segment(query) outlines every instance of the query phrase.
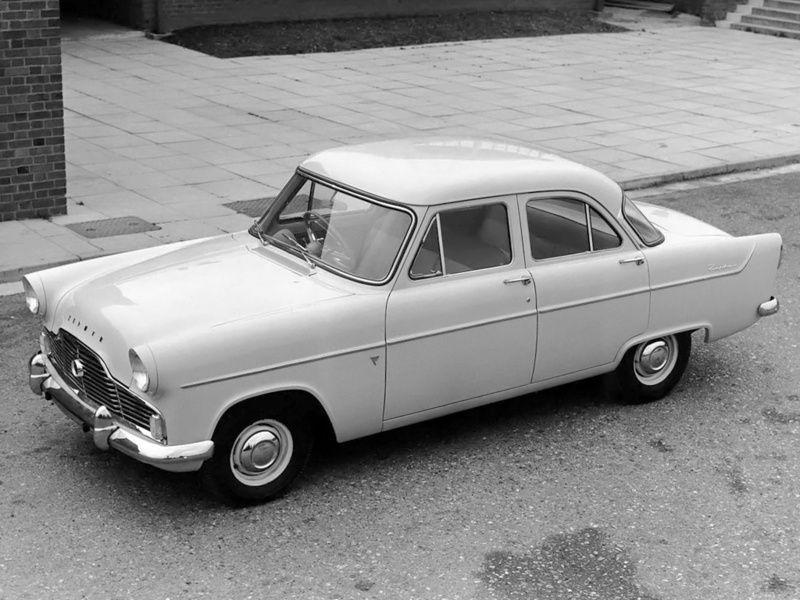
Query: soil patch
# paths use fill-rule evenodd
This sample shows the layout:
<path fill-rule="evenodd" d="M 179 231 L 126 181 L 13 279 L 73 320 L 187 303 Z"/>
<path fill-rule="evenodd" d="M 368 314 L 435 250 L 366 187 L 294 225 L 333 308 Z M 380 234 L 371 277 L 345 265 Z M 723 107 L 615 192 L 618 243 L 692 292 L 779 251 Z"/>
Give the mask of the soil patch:
<path fill-rule="evenodd" d="M 543 36 L 582 33 L 621 32 L 627 29 L 599 21 L 591 14 L 573 12 L 535 11 L 516 11 L 512 12 L 480 12 L 411 17 L 342 19 L 313 21 L 203 26 L 184 29 L 165 37 L 164 41 L 222 58 L 249 56 L 330 52 L 371 48 L 485 39 Z"/>

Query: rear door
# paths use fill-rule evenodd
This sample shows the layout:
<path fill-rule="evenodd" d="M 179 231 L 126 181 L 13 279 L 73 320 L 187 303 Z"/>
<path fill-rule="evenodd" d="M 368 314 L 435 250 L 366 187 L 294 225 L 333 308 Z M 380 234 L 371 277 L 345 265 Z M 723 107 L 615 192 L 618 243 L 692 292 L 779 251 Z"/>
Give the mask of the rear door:
<path fill-rule="evenodd" d="M 538 316 L 538 346 L 533 381 L 539 382 L 611 363 L 626 342 L 647 329 L 649 314 L 649 275 L 645 256 L 600 204 L 588 197 L 574 193 L 521 194 L 520 199 L 526 262 L 534 278 Z"/>

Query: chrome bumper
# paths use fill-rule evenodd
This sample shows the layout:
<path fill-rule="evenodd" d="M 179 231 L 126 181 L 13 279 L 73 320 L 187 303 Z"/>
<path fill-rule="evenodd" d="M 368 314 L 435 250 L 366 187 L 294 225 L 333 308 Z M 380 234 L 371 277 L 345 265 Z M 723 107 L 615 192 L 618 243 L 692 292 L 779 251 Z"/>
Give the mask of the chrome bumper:
<path fill-rule="evenodd" d="M 767 301 L 759 305 L 757 311 L 759 316 L 769 316 L 774 314 L 779 311 L 779 303 L 778 299 L 773 296 Z"/>
<path fill-rule="evenodd" d="M 204 441 L 182 445 L 163 445 L 142 435 L 117 421 L 105 406 L 98 406 L 76 395 L 54 369 L 48 369 L 47 361 L 40 351 L 29 360 L 29 385 L 33 392 L 50 400 L 69 417 L 80 424 L 86 432 L 91 432 L 94 443 L 101 450 L 115 449 L 139 461 L 168 471 L 179 472 L 198 470 L 204 461 L 212 456 L 214 447 L 213 441 Z"/>

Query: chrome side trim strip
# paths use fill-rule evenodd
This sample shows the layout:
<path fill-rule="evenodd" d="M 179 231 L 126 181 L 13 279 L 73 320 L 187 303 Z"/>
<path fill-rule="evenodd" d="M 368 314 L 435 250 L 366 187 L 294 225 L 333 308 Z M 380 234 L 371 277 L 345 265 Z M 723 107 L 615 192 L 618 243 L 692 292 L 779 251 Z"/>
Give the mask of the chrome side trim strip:
<path fill-rule="evenodd" d="M 321 354 L 306 358 L 287 361 L 263 367 L 241 371 L 227 375 L 205 379 L 187 383 L 180 385 L 181 389 L 187 389 L 200 386 L 268 372 L 309 363 L 372 350 L 380 349 L 384 349 L 386 344 L 381 343 L 377 344 L 372 344 L 337 352 L 330 352 Z"/>
<path fill-rule="evenodd" d="M 537 311 L 531 311 L 509 316 L 503 316 L 462 325 L 448 327 L 422 333 L 388 339 L 387 346 L 396 345 L 408 342 L 471 329 L 502 322 L 516 320 L 536 315 Z"/>
<path fill-rule="evenodd" d="M 709 280 L 722 277 L 732 276 L 740 273 L 746 269 L 752 259 L 756 248 L 754 246 L 747 257 L 739 267 L 730 271 L 714 270 L 719 268 L 715 265 L 708 265 L 709 273 L 672 282 L 651 286 L 651 291 L 656 291 Z"/>
<path fill-rule="evenodd" d="M 577 307 L 606 301 L 615 299 L 643 294 L 649 294 L 651 290 L 647 287 L 643 287 L 631 291 L 627 291 L 609 294 L 602 296 L 559 304 L 539 309 L 539 314 L 545 314 L 558 311 Z"/>

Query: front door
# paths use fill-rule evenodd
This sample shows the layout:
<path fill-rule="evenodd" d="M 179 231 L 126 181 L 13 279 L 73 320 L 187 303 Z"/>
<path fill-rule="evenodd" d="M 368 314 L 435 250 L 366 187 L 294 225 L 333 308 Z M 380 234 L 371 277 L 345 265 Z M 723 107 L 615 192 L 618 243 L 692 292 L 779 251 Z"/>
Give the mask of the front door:
<path fill-rule="evenodd" d="M 536 343 L 536 301 L 530 273 L 524 266 L 516 196 L 477 201 L 451 209 L 430 210 L 423 235 L 407 269 L 390 295 L 387 307 L 387 376 L 384 420 L 390 420 L 528 384 L 532 375 Z"/>

